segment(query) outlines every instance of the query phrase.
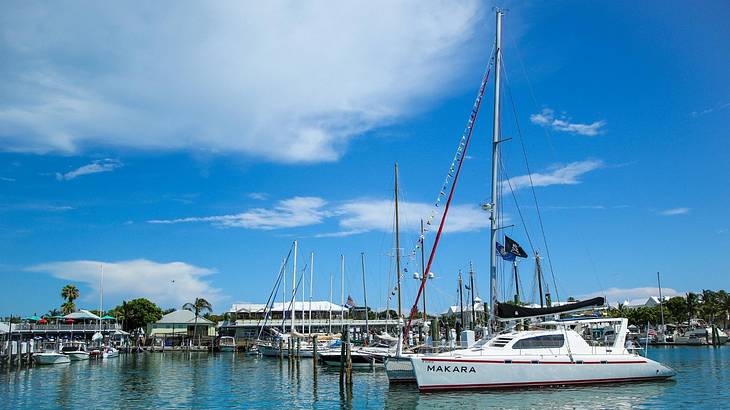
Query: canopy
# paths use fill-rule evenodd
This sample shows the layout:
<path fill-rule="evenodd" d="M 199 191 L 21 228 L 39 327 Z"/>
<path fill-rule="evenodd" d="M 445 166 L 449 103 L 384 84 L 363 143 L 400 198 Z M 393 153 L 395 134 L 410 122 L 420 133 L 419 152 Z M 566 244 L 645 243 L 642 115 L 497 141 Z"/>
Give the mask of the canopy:
<path fill-rule="evenodd" d="M 116 320 L 116 318 L 108 315 L 106 315 L 100 318 L 103 320 Z"/>
<path fill-rule="evenodd" d="M 22 319 L 24 320 L 29 321 L 37 321 L 41 320 L 41 318 L 35 315 L 31 316 L 28 317 Z"/>
<path fill-rule="evenodd" d="M 66 319 L 83 320 L 98 320 L 101 318 L 87 310 L 80 310 L 64 316 Z"/>
<path fill-rule="evenodd" d="M 497 303 L 497 316 L 501 319 L 510 319 L 534 317 L 545 316 L 575 311 L 594 306 L 601 306 L 605 304 L 605 299 L 602 297 L 595 298 L 575 303 L 571 303 L 559 306 L 539 308 L 530 308 L 516 305 L 509 303 Z"/>

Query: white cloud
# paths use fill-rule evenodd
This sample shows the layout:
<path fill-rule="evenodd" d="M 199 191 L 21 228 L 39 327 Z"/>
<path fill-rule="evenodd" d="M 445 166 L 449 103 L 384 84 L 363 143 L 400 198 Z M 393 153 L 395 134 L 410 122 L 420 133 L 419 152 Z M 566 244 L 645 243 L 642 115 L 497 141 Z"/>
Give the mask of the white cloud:
<path fill-rule="evenodd" d="M 608 303 L 612 305 L 616 303 L 624 303 L 627 301 L 631 304 L 642 304 L 647 301 L 648 298 L 654 296 L 659 296 L 659 291 L 658 287 L 638 287 L 634 288 L 610 288 L 603 291 L 598 291 L 578 296 L 579 299 L 587 299 L 595 297 L 606 297 Z M 671 288 L 662 288 L 662 296 L 666 296 L 671 297 L 684 295 L 684 293 Z"/>
<path fill-rule="evenodd" d="M 698 111 L 693 111 L 690 115 L 694 118 L 709 114 L 714 112 L 723 110 L 727 108 L 730 108 L 730 102 L 725 102 L 727 103 L 718 104 L 712 107 Z"/>
<path fill-rule="evenodd" d="M 570 123 L 566 117 L 555 118 L 554 111 L 548 108 L 544 108 L 540 113 L 531 115 L 530 119 L 533 123 L 541 126 L 550 128 L 556 131 L 572 133 L 587 136 L 595 136 L 602 133 L 602 127 L 607 123 L 603 120 L 594 122 L 590 124 Z"/>
<path fill-rule="evenodd" d="M 149 223 L 158 224 L 167 224 L 201 222 L 211 223 L 216 226 L 225 227 L 235 227 L 251 229 L 271 230 L 275 229 L 301 227 L 321 223 L 329 213 L 322 208 L 328 203 L 319 197 L 295 197 L 280 201 L 272 209 L 262 208 L 254 208 L 242 213 L 236 214 L 201 217 L 193 217 L 165 220 L 150 220 Z"/>
<path fill-rule="evenodd" d="M 48 151 L 75 152 L 99 145 L 155 149 L 185 149 L 244 153 L 258 159 L 288 162 L 336 161 L 353 137 L 427 108 L 439 96 L 455 93 L 455 84 L 474 60 L 483 61 L 484 42 L 474 34 L 483 26 L 484 7 L 481 2 L 467 0 L 458 2 L 323 2 L 251 2 L 221 1 L 205 3 L 177 2 L 174 7 L 162 2 L 140 2 L 135 5 L 88 3 L 23 4 L 5 8 L 0 16 L 0 53 L 4 58 L 0 91 L 4 101 L 0 111 L 0 144 L 5 150 L 43 153 Z"/>
<path fill-rule="evenodd" d="M 549 172 L 541 173 L 533 173 L 529 175 L 516 176 L 511 178 L 503 183 L 505 190 L 511 188 L 515 191 L 530 186 L 530 179 L 535 187 L 555 185 L 574 185 L 580 183 L 579 177 L 586 173 L 603 167 L 604 163 L 599 160 L 586 160 L 582 161 L 573 162 L 563 166 L 554 166 Z"/>
<path fill-rule="evenodd" d="M 15 178 L 7 177 L 0 177 L 0 181 L 9 182 L 15 182 L 16 180 Z"/>
<path fill-rule="evenodd" d="M 664 216 L 668 216 L 683 215 L 689 213 L 690 209 L 691 208 L 683 207 L 677 207 L 679 208 L 674 208 L 663 210 L 658 212 L 658 214 Z"/>
<path fill-rule="evenodd" d="M 252 192 L 247 195 L 250 199 L 259 200 L 264 200 L 268 199 L 269 195 L 267 193 L 257 192 Z"/>
<path fill-rule="evenodd" d="M 104 298 L 111 301 L 144 297 L 164 307 L 171 306 L 179 306 L 200 296 L 214 303 L 224 298 L 220 290 L 213 287 L 204 277 L 214 273 L 211 269 L 198 267 L 182 262 L 161 263 L 144 259 L 126 261 L 110 262 L 87 260 L 63 261 L 46 263 L 28 267 L 27 271 L 48 273 L 57 278 L 86 284 L 97 294 L 87 297 L 82 294 L 82 300 L 90 300 L 88 307 L 97 308 L 100 280 L 100 271 L 102 264 L 104 269 Z M 109 309 L 114 302 L 110 302 L 105 308 Z"/>
<path fill-rule="evenodd" d="M 118 160 L 112 159 L 95 160 L 91 163 L 80 167 L 72 171 L 65 173 L 56 173 L 56 177 L 59 181 L 66 180 L 66 181 L 74 179 L 81 176 L 97 173 L 106 172 L 110 172 L 123 166 L 123 164 Z"/>
<path fill-rule="evenodd" d="M 394 230 L 394 203 L 390 200 L 353 200 L 339 206 L 336 212 L 339 219 L 339 225 L 343 233 L 360 233 L 375 230 L 390 232 Z M 489 226 L 488 214 L 475 205 L 452 205 L 444 227 L 444 232 L 450 233 L 476 231 Z M 420 218 L 426 219 L 433 209 L 433 205 L 425 203 L 399 202 L 400 222 L 400 230 L 405 231 L 418 232 L 420 228 Z M 431 230 L 435 230 L 440 220 L 440 213 L 434 220 L 434 225 Z"/>

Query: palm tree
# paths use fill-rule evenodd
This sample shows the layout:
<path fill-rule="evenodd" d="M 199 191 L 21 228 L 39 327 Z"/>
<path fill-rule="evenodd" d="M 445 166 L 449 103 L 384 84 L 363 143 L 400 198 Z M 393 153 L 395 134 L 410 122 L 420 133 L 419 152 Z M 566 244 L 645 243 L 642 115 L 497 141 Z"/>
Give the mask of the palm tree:
<path fill-rule="evenodd" d="M 186 310 L 192 311 L 195 315 L 194 334 L 197 333 L 197 325 L 198 317 L 201 312 L 207 311 L 208 313 L 212 312 L 212 305 L 208 301 L 203 298 L 196 298 L 193 303 L 188 302 L 181 307 Z"/>
<path fill-rule="evenodd" d="M 688 325 L 691 320 L 699 303 L 699 299 L 698 295 L 692 292 L 690 292 L 686 294 L 686 299 L 688 318 Z"/>
<path fill-rule="evenodd" d="M 50 317 L 58 316 L 62 313 L 57 309 L 53 308 L 54 309 L 50 309 L 47 313 L 47 316 Z"/>
<path fill-rule="evenodd" d="M 78 288 L 75 285 L 69 284 L 62 288 L 61 295 L 66 301 L 61 307 L 61 309 L 64 314 L 68 314 L 74 312 L 76 309 L 74 302 L 80 295 Z"/>
<path fill-rule="evenodd" d="M 727 329 L 727 324 L 730 319 L 730 294 L 723 290 L 717 291 L 717 298 L 718 308 L 719 312 L 723 314 L 723 328 Z"/>

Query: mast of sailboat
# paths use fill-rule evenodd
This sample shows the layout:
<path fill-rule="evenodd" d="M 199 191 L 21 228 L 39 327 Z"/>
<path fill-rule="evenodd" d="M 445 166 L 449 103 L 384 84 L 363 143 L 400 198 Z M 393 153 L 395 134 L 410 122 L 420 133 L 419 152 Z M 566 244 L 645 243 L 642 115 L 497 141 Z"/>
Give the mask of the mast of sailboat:
<path fill-rule="evenodd" d="M 538 284 L 539 297 L 540 303 L 540 308 L 544 307 L 543 300 L 542 278 L 541 263 L 541 258 L 538 251 L 537 253 L 536 251 L 536 273 Z"/>
<path fill-rule="evenodd" d="M 463 330 L 464 326 L 464 318 L 463 297 L 463 287 L 462 274 L 461 270 L 459 270 L 458 275 L 458 286 L 460 305 L 460 317 L 461 319 L 460 326 Z"/>
<path fill-rule="evenodd" d="M 662 327 L 662 340 L 660 341 L 664 342 L 665 325 L 665 321 L 663 307 L 663 300 L 661 284 L 660 279 L 660 274 L 661 273 L 657 272 L 657 278 L 659 293 L 659 299 L 660 311 Z"/>
<path fill-rule="evenodd" d="M 400 322 L 402 315 L 401 286 L 401 277 L 400 254 L 399 225 L 399 214 L 398 191 L 398 165 L 396 161 L 394 170 L 395 174 L 394 194 L 395 200 L 395 219 L 396 263 L 397 286 L 398 316 L 398 321 Z"/>
<path fill-rule="evenodd" d="M 332 332 L 332 315 L 333 293 L 333 275 L 334 274 L 330 273 L 330 290 L 329 295 L 330 293 L 329 303 L 330 301 L 329 308 L 329 313 L 328 328 L 329 326 L 328 333 L 331 334 Z"/>
<path fill-rule="evenodd" d="M 519 280 L 518 269 L 517 261 L 516 257 L 513 263 L 513 269 L 516 293 L 514 299 L 514 303 L 519 306 L 520 300 Z"/>
<path fill-rule="evenodd" d="M 290 304 L 291 304 L 290 308 L 291 312 L 290 331 L 293 332 L 295 331 L 295 316 L 296 312 L 295 308 L 296 298 L 296 292 L 297 284 L 296 280 L 297 270 L 297 256 L 298 242 L 296 239 L 294 242 L 293 273 L 292 274 L 292 296 Z"/>
<path fill-rule="evenodd" d="M 496 257 L 496 247 L 498 227 L 497 225 L 498 209 L 497 198 L 497 187 L 499 156 L 498 144 L 500 143 L 500 108 L 501 64 L 502 60 L 501 39 L 502 21 L 503 11 L 498 9 L 496 13 L 495 59 L 495 77 L 492 143 L 491 197 L 490 218 L 490 311 L 488 331 L 491 336 L 496 330 L 496 321 L 497 289 L 496 280 L 497 276 Z"/>
<path fill-rule="evenodd" d="M 469 267 L 470 283 L 471 305 L 472 309 L 471 318 L 471 327 L 470 325 L 471 330 L 474 330 L 476 321 L 475 304 L 475 298 L 474 294 L 475 290 L 474 285 L 474 274 L 473 265 L 470 260 Z"/>
<path fill-rule="evenodd" d="M 310 277 L 309 300 L 309 305 L 308 320 L 309 318 L 308 333 L 311 334 L 312 332 L 312 313 L 313 281 L 313 277 L 314 255 L 313 250 L 310 255 Z"/>
<path fill-rule="evenodd" d="M 363 292 L 365 308 L 365 345 L 369 344 L 369 326 L 368 309 L 367 296 L 365 274 L 365 257 L 364 252 L 361 252 L 362 281 L 363 285 Z"/>
<path fill-rule="evenodd" d="M 282 333 L 286 333 L 285 328 L 285 322 L 284 318 L 285 318 L 286 295 L 286 266 L 287 262 L 286 259 L 282 259 L 283 280 L 282 293 L 282 304 L 281 308 L 282 312 Z"/>
<path fill-rule="evenodd" d="M 344 273 L 345 275 L 344 266 L 344 255 L 341 255 L 341 310 L 341 332 L 344 333 L 345 326 L 344 323 L 345 306 L 344 295 Z"/>
<path fill-rule="evenodd" d="M 419 240 L 421 241 L 421 268 L 422 274 L 426 275 L 425 271 L 426 267 L 425 266 L 425 252 L 424 248 L 425 248 L 424 244 L 425 240 L 423 219 L 421 219 L 420 224 L 420 236 Z M 423 293 L 423 314 L 424 326 L 427 320 L 426 301 L 426 289 L 424 286 Z"/>
<path fill-rule="evenodd" d="M 100 295 L 99 324 L 99 332 L 101 332 L 101 318 L 103 315 L 103 293 L 104 275 L 104 271 L 103 264 L 100 264 Z"/>

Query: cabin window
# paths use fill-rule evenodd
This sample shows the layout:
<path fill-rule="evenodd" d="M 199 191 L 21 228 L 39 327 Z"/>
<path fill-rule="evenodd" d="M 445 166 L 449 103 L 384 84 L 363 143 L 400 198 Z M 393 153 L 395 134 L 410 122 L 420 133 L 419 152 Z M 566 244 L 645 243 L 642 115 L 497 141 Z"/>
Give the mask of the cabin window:
<path fill-rule="evenodd" d="M 512 347 L 514 349 L 532 349 L 555 348 L 561 348 L 564 344 L 564 335 L 560 334 L 553 335 L 545 335 L 522 339 L 516 342 Z"/>

